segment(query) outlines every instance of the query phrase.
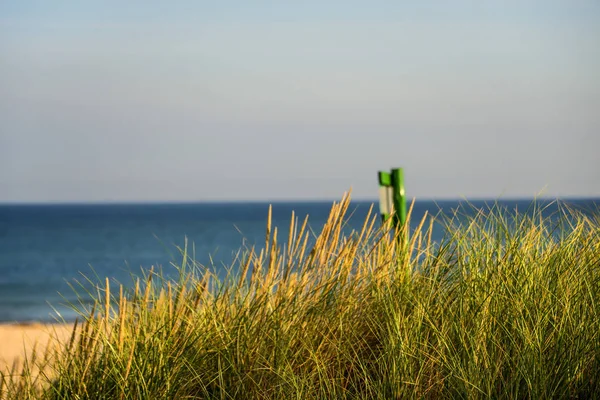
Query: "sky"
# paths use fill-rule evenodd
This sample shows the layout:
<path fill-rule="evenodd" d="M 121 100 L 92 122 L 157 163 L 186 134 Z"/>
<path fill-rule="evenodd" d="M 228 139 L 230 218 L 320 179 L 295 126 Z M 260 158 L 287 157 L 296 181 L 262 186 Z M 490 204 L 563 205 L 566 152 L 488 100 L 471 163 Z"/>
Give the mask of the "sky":
<path fill-rule="evenodd" d="M 600 4 L 597 0 L 493 1 L 238 1 L 52 1 L 4 0 L 0 2 L 0 202 L 75 202 L 299 200 L 339 199 L 349 189 L 355 199 L 375 199 L 378 195 L 377 171 L 403 167 L 408 198 L 600 197 Z"/>

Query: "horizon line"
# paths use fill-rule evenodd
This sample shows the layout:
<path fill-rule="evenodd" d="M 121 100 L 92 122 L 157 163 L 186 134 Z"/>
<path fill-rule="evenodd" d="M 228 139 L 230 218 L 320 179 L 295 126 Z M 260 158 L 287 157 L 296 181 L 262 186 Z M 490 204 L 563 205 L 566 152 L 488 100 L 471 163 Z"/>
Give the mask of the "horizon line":
<path fill-rule="evenodd" d="M 104 205 L 108 206 L 113 205 L 160 205 L 229 204 L 286 204 L 293 203 L 297 204 L 322 203 L 328 203 L 339 202 L 343 198 L 308 199 L 217 199 L 195 200 L 85 200 L 65 201 L 61 200 L 55 201 L 51 200 L 47 201 L 0 201 L 0 206 L 100 206 Z M 464 196 L 458 197 L 407 197 L 407 203 L 414 201 L 465 201 L 469 202 L 474 201 L 521 201 L 534 200 L 549 201 L 564 200 L 568 201 L 587 200 L 600 200 L 600 196 L 527 196 L 487 197 L 480 196 L 468 197 Z M 351 198 L 351 202 L 367 203 L 366 202 L 378 203 L 380 199 L 363 197 Z"/>

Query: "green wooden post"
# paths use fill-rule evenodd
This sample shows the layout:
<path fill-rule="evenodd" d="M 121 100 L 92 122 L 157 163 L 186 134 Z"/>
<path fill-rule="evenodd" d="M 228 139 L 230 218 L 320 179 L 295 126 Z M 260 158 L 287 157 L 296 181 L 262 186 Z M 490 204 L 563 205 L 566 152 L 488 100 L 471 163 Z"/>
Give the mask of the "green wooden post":
<path fill-rule="evenodd" d="M 407 213 L 407 211 L 404 184 L 404 176 L 402 168 L 391 169 L 391 175 L 392 185 L 394 189 L 393 196 L 393 200 L 396 218 L 395 225 L 397 229 L 405 225 Z"/>
<path fill-rule="evenodd" d="M 404 176 L 402 168 L 391 169 L 391 173 L 383 172 L 379 171 L 378 176 L 380 188 L 380 210 L 383 224 L 387 221 L 393 212 L 393 223 L 400 246 L 406 249 L 408 244 L 408 230 L 406 236 L 403 232 L 403 228 L 406 223 L 407 215 L 407 209 L 404 185 Z"/>
<path fill-rule="evenodd" d="M 379 183 L 380 187 L 380 212 L 382 220 L 385 223 L 389 218 L 392 211 L 393 205 L 393 197 L 390 193 L 392 189 L 392 179 L 390 173 L 380 171 L 378 174 Z"/>
<path fill-rule="evenodd" d="M 380 188 L 380 211 L 383 222 L 387 221 L 393 210 L 394 214 L 394 228 L 401 228 L 406 222 L 407 210 L 404 183 L 404 176 L 402 168 L 391 169 L 391 173 L 379 171 L 378 177 Z"/>

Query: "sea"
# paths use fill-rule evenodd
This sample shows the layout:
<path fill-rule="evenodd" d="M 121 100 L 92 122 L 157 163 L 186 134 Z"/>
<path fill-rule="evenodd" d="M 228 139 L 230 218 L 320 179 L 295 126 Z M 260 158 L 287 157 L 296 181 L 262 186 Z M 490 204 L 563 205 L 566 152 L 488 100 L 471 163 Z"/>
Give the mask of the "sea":
<path fill-rule="evenodd" d="M 309 202 L 269 202 L 184 203 L 162 204 L 10 204 L 0 205 L 0 323 L 55 322 L 75 321 L 79 313 L 91 300 L 95 288 L 109 278 L 113 288 L 120 284 L 131 288 L 137 278 L 152 267 L 168 276 L 175 276 L 182 261 L 182 249 L 187 246 L 187 251 L 199 265 L 223 273 L 229 268 L 234 270 L 236 257 L 241 249 L 253 246 L 259 249 L 264 245 L 268 210 L 271 205 L 273 225 L 279 227 L 281 241 L 285 243 L 292 211 L 301 219 L 308 215 L 310 228 L 316 235 L 325 223 L 332 205 L 331 201 Z M 513 200 L 479 200 L 466 202 L 462 200 L 417 200 L 413 207 L 411 223 L 413 228 L 426 213 L 430 215 L 452 215 L 455 211 L 488 208 L 496 204 L 509 210 L 525 211 L 532 208 L 533 199 Z M 534 201 L 548 216 L 556 212 L 560 204 L 568 204 L 589 213 L 597 213 L 600 208 L 600 198 Z M 359 230 L 372 206 L 374 217 L 378 215 L 378 201 L 353 201 L 349 207 L 346 231 Z M 442 230 L 434 231 L 434 240 L 441 240 Z"/>

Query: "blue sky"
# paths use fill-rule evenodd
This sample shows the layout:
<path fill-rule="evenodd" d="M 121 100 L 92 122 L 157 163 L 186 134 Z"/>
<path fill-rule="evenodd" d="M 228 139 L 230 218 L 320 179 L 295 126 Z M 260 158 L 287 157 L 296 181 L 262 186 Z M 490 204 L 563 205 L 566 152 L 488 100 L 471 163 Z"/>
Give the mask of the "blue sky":
<path fill-rule="evenodd" d="M 600 196 L 600 3 L 596 1 L 464 1 L 376 2 L 340 1 L 102 2 L 22 1 L 0 2 L 0 202 L 257 200 L 338 198 L 351 187 L 355 198 L 377 197 L 377 171 L 404 166 L 409 197 L 422 198 L 568 196 Z"/>

